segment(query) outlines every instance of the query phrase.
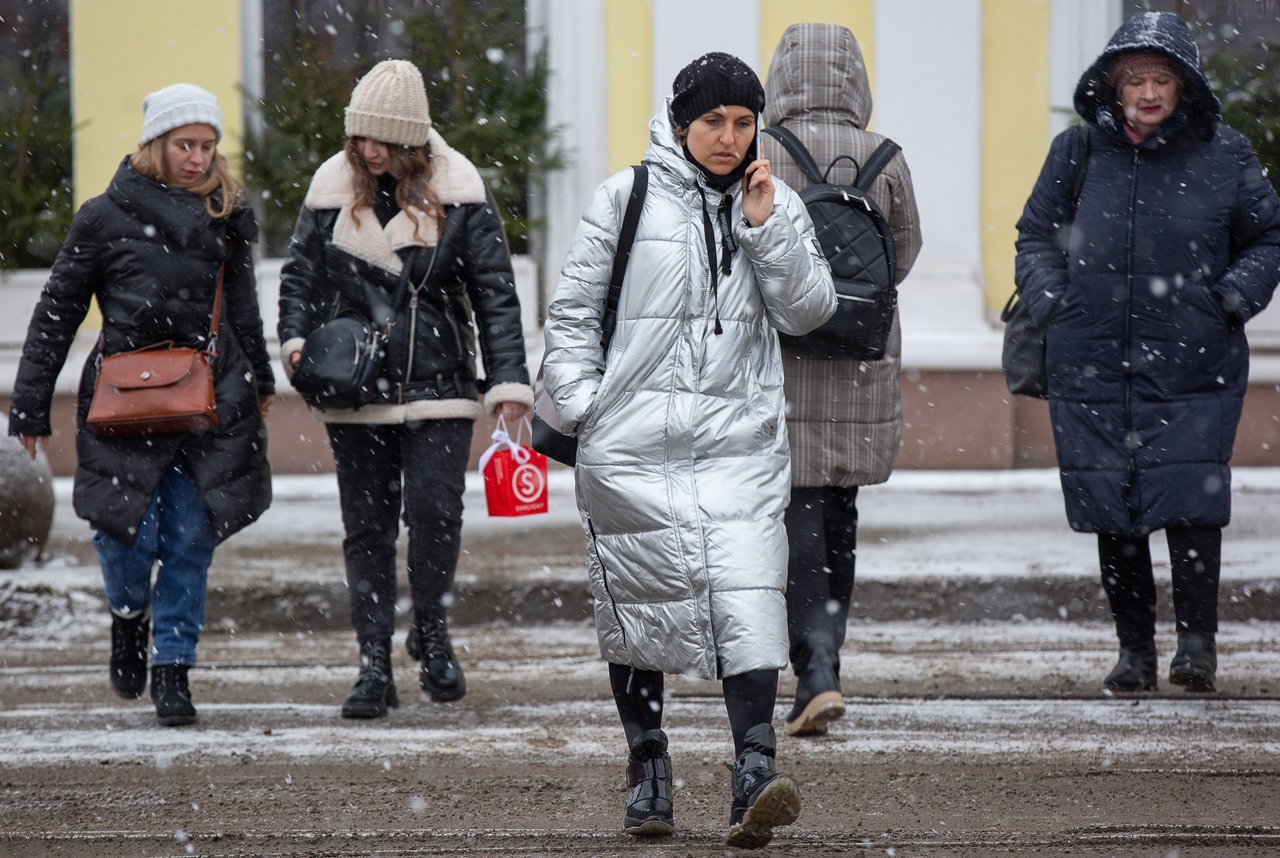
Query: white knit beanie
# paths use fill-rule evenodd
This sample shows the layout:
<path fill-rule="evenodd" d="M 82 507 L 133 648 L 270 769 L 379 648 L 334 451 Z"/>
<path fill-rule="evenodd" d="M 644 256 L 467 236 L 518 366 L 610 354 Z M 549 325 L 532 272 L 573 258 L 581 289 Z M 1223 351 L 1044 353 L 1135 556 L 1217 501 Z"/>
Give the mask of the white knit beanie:
<path fill-rule="evenodd" d="M 421 146 L 426 143 L 431 123 L 425 87 L 421 73 L 412 63 L 401 60 L 386 60 L 377 64 L 357 83 L 345 112 L 345 132 L 348 137 L 366 137 L 381 142 L 409 146 Z"/>
<path fill-rule="evenodd" d="M 143 99 L 142 106 L 144 116 L 140 144 L 145 144 L 176 128 L 191 124 L 205 124 L 213 127 L 220 142 L 223 129 L 223 117 L 215 96 L 198 86 L 186 83 L 177 83 L 149 94 Z"/>

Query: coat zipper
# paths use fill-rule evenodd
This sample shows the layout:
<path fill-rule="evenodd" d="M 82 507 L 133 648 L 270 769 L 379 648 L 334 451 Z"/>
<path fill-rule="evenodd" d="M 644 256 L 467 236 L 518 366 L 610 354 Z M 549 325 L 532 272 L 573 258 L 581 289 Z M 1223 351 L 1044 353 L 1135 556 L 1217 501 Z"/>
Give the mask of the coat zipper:
<path fill-rule="evenodd" d="M 409 312 L 410 316 L 410 338 L 405 376 L 405 383 L 401 385 L 398 395 L 398 404 L 404 404 L 404 386 L 412 380 L 416 340 L 417 306 L 418 308 L 420 290 L 425 287 L 433 270 L 438 252 L 438 242 L 433 250 L 427 271 L 419 287 L 415 287 L 410 300 Z"/>
<path fill-rule="evenodd" d="M 1125 307 L 1123 332 L 1124 352 L 1124 409 L 1125 443 L 1127 450 L 1128 473 L 1127 477 L 1130 491 L 1136 486 L 1136 450 L 1133 435 L 1133 380 L 1134 362 L 1133 345 L 1131 340 L 1133 300 L 1133 249 L 1136 213 L 1136 194 L 1140 155 L 1136 146 L 1133 151 L 1133 163 L 1129 205 L 1130 211 L 1128 221 Z M 1132 519 L 1131 505 L 1126 498 L 1126 514 Z"/>
<path fill-rule="evenodd" d="M 600 563 L 602 581 L 609 600 L 610 608 L 615 618 L 624 647 L 629 649 L 625 628 L 618 613 L 616 603 L 612 596 L 608 581 L 608 574 L 600 554 L 600 550 L 593 523 L 589 514 L 585 517 L 592 542 L 596 546 L 598 563 Z"/>

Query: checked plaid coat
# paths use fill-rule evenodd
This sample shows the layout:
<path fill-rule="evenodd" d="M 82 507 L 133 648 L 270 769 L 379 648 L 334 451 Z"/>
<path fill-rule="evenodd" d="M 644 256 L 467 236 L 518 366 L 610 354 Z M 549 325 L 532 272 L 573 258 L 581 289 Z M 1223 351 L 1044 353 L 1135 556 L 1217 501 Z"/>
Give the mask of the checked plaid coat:
<path fill-rule="evenodd" d="M 783 348 L 788 429 L 791 449 L 793 486 L 859 486 L 885 482 L 892 471 L 900 442 L 902 419 L 899 383 L 901 333 L 896 317 L 887 352 L 881 361 L 826 360 L 803 357 Z M 823 170 L 839 155 L 849 155 L 861 164 L 884 138 L 865 129 L 872 111 L 872 96 L 859 44 L 846 28 L 824 24 L 794 24 L 786 30 L 776 50 L 766 84 L 765 125 L 784 125 L 803 141 Z M 887 218 L 892 228 L 899 283 L 908 274 L 922 246 L 918 212 L 908 165 L 900 152 L 873 183 L 869 194 Z M 798 191 L 810 183 L 777 141 L 763 136 L 762 143 L 774 173 Z M 829 181 L 852 185 L 856 170 L 844 160 L 830 172 Z"/>

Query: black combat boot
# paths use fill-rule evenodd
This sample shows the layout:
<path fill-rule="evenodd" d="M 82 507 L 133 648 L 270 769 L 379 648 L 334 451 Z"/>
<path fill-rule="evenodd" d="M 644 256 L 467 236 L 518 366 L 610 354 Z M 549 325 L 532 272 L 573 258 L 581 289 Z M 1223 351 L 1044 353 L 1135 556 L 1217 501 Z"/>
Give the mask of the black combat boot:
<path fill-rule="evenodd" d="M 360 662 L 360 671 L 356 682 L 344 701 L 341 712 L 342 718 L 369 719 L 387 716 L 388 707 L 398 707 L 398 698 L 394 682 L 391 660 L 391 639 L 366 641 L 361 645 Z"/>
<path fill-rule="evenodd" d="M 846 710 L 835 669 L 829 657 L 814 653 L 799 673 L 794 704 L 784 723 L 784 729 L 787 734 L 797 736 L 814 736 L 827 734 L 830 723 L 842 717 Z"/>
<path fill-rule="evenodd" d="M 627 783 L 629 790 L 624 820 L 625 832 L 634 835 L 670 835 L 674 833 L 672 766 L 667 750 L 667 736 L 661 729 L 642 732 L 632 744 L 627 766 Z"/>
<path fill-rule="evenodd" d="M 423 691 L 433 702 L 451 702 L 462 698 L 466 691 L 465 676 L 452 647 L 444 615 L 419 615 L 417 623 L 418 635 L 415 648 L 421 661 L 419 677 Z"/>
<path fill-rule="evenodd" d="M 1206 693 L 1215 691 L 1216 663 L 1216 637 L 1214 633 L 1180 632 L 1178 636 L 1178 644 L 1177 651 L 1171 663 L 1169 681 L 1174 684 L 1183 686 L 1189 691 Z"/>
<path fill-rule="evenodd" d="M 1157 689 L 1157 656 L 1154 639 L 1134 646 L 1120 648 L 1119 658 L 1114 668 L 1104 679 L 1105 690 L 1128 692 L 1153 691 Z"/>
<path fill-rule="evenodd" d="M 730 827 L 726 842 L 731 847 L 754 849 L 767 845 L 772 838 L 772 828 L 794 823 L 800 814 L 801 803 L 798 785 L 790 776 L 776 772 L 774 767 L 776 736 L 771 724 L 760 724 L 748 730 L 745 739 L 745 749 L 731 768 L 733 797 L 731 808 Z"/>
<path fill-rule="evenodd" d="M 151 698 L 155 706 L 158 722 L 164 726 L 185 726 L 194 723 L 197 717 L 197 711 L 193 705 L 188 683 L 189 665 L 171 664 L 167 665 L 154 665 L 151 670 Z"/>
<path fill-rule="evenodd" d="M 110 660 L 110 677 L 112 688 L 118 696 L 128 699 L 138 699 L 147 685 L 147 673 L 150 612 L 145 610 L 132 618 L 124 618 L 112 611 L 112 648 Z"/>

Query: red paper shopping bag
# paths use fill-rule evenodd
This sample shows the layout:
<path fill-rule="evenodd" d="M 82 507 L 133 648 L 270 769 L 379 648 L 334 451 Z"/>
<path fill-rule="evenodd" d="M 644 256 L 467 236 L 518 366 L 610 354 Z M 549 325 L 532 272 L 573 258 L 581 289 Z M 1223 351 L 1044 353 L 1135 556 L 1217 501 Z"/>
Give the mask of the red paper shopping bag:
<path fill-rule="evenodd" d="M 494 442 L 481 457 L 479 465 L 483 475 L 488 511 L 491 516 L 509 517 L 543 513 L 548 511 L 547 484 L 547 459 L 530 446 L 511 440 L 501 419 L 491 437 Z"/>

